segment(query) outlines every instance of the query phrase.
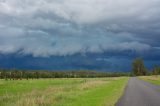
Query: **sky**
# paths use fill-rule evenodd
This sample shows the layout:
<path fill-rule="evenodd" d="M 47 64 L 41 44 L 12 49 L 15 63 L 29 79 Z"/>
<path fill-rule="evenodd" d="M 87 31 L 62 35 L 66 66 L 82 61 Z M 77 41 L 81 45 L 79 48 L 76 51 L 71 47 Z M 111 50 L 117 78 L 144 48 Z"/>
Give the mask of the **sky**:
<path fill-rule="evenodd" d="M 118 71 L 131 71 L 131 64 L 134 58 L 139 57 L 144 59 L 146 67 L 150 69 L 155 65 L 160 65 L 160 0 L 0 0 L 0 67 L 5 68 L 32 69 L 59 70 L 84 70 L 82 69 L 91 70 Z"/>

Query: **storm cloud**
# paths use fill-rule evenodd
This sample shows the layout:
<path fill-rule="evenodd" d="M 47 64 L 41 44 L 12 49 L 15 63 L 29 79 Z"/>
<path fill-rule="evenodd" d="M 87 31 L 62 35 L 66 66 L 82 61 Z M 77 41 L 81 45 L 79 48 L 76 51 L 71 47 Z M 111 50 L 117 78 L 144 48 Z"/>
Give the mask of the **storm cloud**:
<path fill-rule="evenodd" d="M 138 52 L 143 52 L 144 50 L 148 50 L 159 47 L 160 45 L 158 42 L 160 31 L 160 5 L 159 7 L 160 1 L 158 0 L 140 0 L 142 1 L 134 0 L 120 0 L 116 1 L 112 0 L 41 0 L 37 1 L 29 0 L 1 0 L 0 3 L 0 53 L 10 53 L 19 52 L 22 54 L 31 54 L 35 56 L 41 56 L 64 55 L 71 55 L 77 53 L 96 53 L 109 51 L 116 50 L 120 51 L 127 50 L 132 50 Z"/>
<path fill-rule="evenodd" d="M 34 57 L 42 57 L 65 56 L 71 56 L 77 54 L 85 55 L 88 54 L 98 54 L 99 58 L 102 58 L 101 61 L 105 59 L 99 56 L 101 54 L 105 54 L 109 56 L 106 58 L 112 58 L 115 56 L 126 57 L 122 59 L 127 60 L 137 56 L 141 56 L 149 60 L 154 62 L 154 60 L 159 61 L 160 45 L 159 41 L 160 37 L 160 0 L 117 0 L 37 0 L 0 0 L 0 54 L 10 54 L 27 55 L 31 55 Z M 97 61 L 96 57 L 94 61 Z M 111 56 L 107 54 L 112 54 Z M 115 61 L 115 59 L 110 59 Z"/>

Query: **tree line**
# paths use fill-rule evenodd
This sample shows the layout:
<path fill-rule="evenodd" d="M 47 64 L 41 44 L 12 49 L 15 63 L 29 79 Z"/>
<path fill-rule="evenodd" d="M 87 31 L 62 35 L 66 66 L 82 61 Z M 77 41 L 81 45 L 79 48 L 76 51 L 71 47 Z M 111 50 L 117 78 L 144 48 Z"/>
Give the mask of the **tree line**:
<path fill-rule="evenodd" d="M 129 76 L 129 73 L 118 72 L 114 72 L 110 73 L 108 72 L 104 72 L 88 71 L 32 71 L 16 70 L 12 70 L 0 69 L 0 78 L 3 79 L 10 80 L 14 80 L 31 79 L 48 78 L 88 78 L 105 77 L 116 77 L 125 76 Z"/>
<path fill-rule="evenodd" d="M 88 71 L 43 71 L 37 70 L 39 71 L 25 70 L 27 71 L 23 70 L 9 69 L 11 70 L 5 69 L 0 69 L 0 79 L 13 80 L 14 80 L 21 79 L 19 80 L 26 79 L 31 79 L 48 78 L 88 78 L 105 77 L 112 77 L 129 76 L 134 76 L 151 75 L 160 75 L 160 66 L 156 66 L 151 70 L 153 71 L 148 71 L 144 64 L 144 62 L 142 58 L 137 58 L 133 60 L 132 65 L 132 71 L 128 73 L 124 72 L 106 72 Z"/>

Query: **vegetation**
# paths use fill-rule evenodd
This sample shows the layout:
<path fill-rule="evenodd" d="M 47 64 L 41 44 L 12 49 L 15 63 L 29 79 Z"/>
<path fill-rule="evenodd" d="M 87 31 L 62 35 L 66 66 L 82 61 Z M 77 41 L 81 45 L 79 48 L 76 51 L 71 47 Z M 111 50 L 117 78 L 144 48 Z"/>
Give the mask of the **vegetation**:
<path fill-rule="evenodd" d="M 156 66 L 155 66 L 152 72 L 153 75 L 160 75 L 160 67 Z"/>
<path fill-rule="evenodd" d="M 100 72 L 92 71 L 56 71 L 58 72 L 52 71 L 29 71 L 13 70 L 7 70 L 1 69 L 0 72 L 0 78 L 3 79 L 7 79 L 5 80 L 11 79 L 9 80 L 14 80 L 21 79 L 19 80 L 26 79 L 30 79 L 37 78 L 35 79 L 44 78 L 88 78 L 103 77 L 116 77 L 125 76 L 129 76 L 129 73 L 117 73 L 119 72 L 113 73 Z"/>
<path fill-rule="evenodd" d="M 133 74 L 137 76 L 146 75 L 147 72 L 145 67 L 144 64 L 143 60 L 141 58 L 137 58 L 133 61 L 132 66 Z"/>
<path fill-rule="evenodd" d="M 144 76 L 138 77 L 141 79 L 149 82 L 157 85 L 160 85 L 160 76 L 156 76 L 158 75 L 154 76 L 156 75 L 152 76 Z"/>
<path fill-rule="evenodd" d="M 13 70 L 0 69 L 0 106 L 83 106 L 114 106 L 117 101 L 122 94 L 125 86 L 128 80 L 128 76 L 133 75 L 128 73 L 116 72 L 109 73 L 109 72 L 84 71 L 44 71 L 36 70 L 38 71 L 28 70 L 21 70 L 11 69 Z M 132 71 L 134 76 L 141 76 L 140 79 L 159 85 L 160 85 L 160 71 L 160 66 L 155 66 L 152 71 L 146 71 L 143 60 L 140 58 L 136 58 L 132 64 Z M 143 76 L 145 75 L 155 75 L 153 76 Z"/>
<path fill-rule="evenodd" d="M 64 78 L 58 79 L 60 78 L 48 79 L 41 79 L 35 80 L 37 79 L 29 80 L 15 80 L 7 81 L 3 79 L 0 80 L 0 106 L 83 106 L 104 106 L 102 105 L 109 106 L 114 106 L 114 105 L 122 94 L 125 86 L 129 78 L 125 77 L 114 77 L 112 78 Z"/>
<path fill-rule="evenodd" d="M 142 58 L 137 58 L 133 60 L 132 65 L 132 71 L 131 75 L 134 76 L 142 76 L 149 75 L 147 76 L 156 75 L 160 75 L 160 66 L 157 65 L 156 64 L 152 70 L 147 71 L 147 69 L 144 64 L 144 62 Z"/>
<path fill-rule="evenodd" d="M 147 71 L 147 69 L 144 64 L 144 62 L 142 58 L 137 58 L 133 60 L 132 65 L 132 70 L 131 74 L 129 71 L 128 73 L 124 72 L 106 72 L 88 71 L 44 71 L 46 70 L 42 71 L 38 70 L 37 71 L 29 70 L 25 70 L 9 69 L 11 70 L 5 69 L 0 69 L 0 79 L 4 79 L 9 80 L 7 79 L 14 80 L 21 79 L 19 80 L 25 79 L 29 79 L 50 78 L 95 78 L 108 77 L 112 77 L 129 76 L 136 76 L 153 75 L 160 75 L 160 66 L 156 66 L 152 69 L 154 70 Z"/>
<path fill-rule="evenodd" d="M 38 71 L 28 70 L 18 70 L 14 69 L 8 70 L 4 69 L 0 69 L 0 106 L 83 106 L 114 106 L 115 104 L 122 94 L 125 87 L 128 81 L 128 79 L 132 74 L 128 73 L 116 72 L 109 73 L 109 72 L 84 71 L 44 71 L 36 70 Z M 132 64 L 132 69 L 133 75 L 137 76 L 141 76 L 140 79 L 159 85 L 160 85 L 160 66 L 155 66 L 152 71 L 146 71 L 143 60 L 140 58 L 136 58 Z M 145 75 L 155 75 L 153 76 L 143 76 Z"/>

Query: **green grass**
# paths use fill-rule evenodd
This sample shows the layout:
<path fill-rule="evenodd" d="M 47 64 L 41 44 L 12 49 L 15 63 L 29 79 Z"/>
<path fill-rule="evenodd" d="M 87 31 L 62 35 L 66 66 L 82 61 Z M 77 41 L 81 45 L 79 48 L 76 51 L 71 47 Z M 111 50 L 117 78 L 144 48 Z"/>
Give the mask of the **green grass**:
<path fill-rule="evenodd" d="M 160 76 L 141 76 L 143 77 L 138 77 L 143 80 L 151 83 L 156 85 L 160 85 Z"/>
<path fill-rule="evenodd" d="M 10 81 L 0 80 L 0 106 L 113 106 L 117 101 L 122 94 L 126 84 L 127 84 L 128 78 L 126 77 L 122 77 L 118 78 L 76 78 L 52 79 L 48 79 L 28 80 L 22 80 Z"/>

